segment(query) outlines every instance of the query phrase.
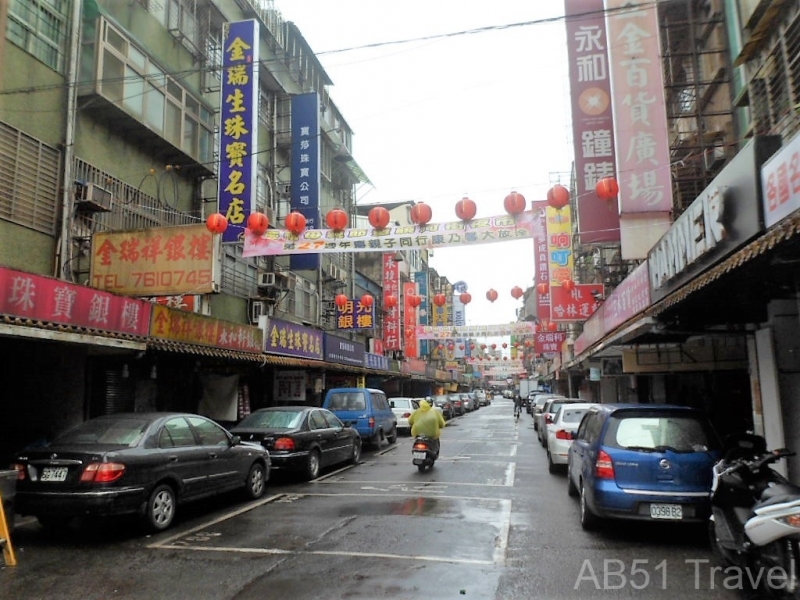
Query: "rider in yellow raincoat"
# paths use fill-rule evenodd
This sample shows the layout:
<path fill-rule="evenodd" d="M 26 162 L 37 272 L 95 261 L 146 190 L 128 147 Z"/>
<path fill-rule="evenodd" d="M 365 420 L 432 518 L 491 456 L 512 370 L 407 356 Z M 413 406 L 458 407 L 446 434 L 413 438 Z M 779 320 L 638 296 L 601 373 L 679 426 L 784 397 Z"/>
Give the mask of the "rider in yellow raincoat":
<path fill-rule="evenodd" d="M 432 410 L 430 404 L 425 400 L 420 400 L 419 407 L 410 416 L 408 421 L 411 426 L 411 436 L 424 436 L 436 440 L 436 454 L 438 457 L 439 449 L 439 441 L 441 429 L 445 427 L 446 423 L 441 413 L 437 410 Z"/>

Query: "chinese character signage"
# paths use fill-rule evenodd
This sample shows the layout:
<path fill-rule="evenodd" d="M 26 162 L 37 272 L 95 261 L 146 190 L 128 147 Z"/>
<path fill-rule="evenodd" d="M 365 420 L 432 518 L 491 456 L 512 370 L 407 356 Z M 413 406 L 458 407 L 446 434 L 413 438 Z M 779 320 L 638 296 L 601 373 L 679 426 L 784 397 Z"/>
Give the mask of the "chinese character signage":
<path fill-rule="evenodd" d="M 263 332 L 258 327 L 220 320 L 179 310 L 172 309 L 159 305 L 153 305 L 150 330 L 150 336 L 175 341 L 218 347 L 227 349 L 260 354 L 263 350 Z"/>
<path fill-rule="evenodd" d="M 243 240 L 247 217 L 254 210 L 257 177 L 256 164 L 253 155 L 258 134 L 257 130 L 259 99 L 258 70 L 259 66 L 259 23 L 253 20 L 223 24 L 223 55 L 220 116 L 219 149 L 220 162 L 219 175 L 219 211 L 226 216 L 229 226 L 222 235 L 223 242 L 234 242 Z"/>
<path fill-rule="evenodd" d="M 613 122 L 605 19 L 603 15 L 603 0 L 565 0 L 565 6 L 572 112 L 576 177 L 578 233 L 582 244 L 616 241 L 620 240 L 618 207 L 616 201 L 600 201 L 595 191 L 596 183 L 604 177 L 616 177 Z"/>
<path fill-rule="evenodd" d="M 365 355 L 365 361 L 364 366 L 368 368 L 379 370 L 389 370 L 389 358 L 383 355 L 366 352 Z"/>
<path fill-rule="evenodd" d="M 385 296 L 393 296 L 397 301 L 397 305 L 392 307 L 386 307 L 386 311 L 383 322 L 384 327 L 383 336 L 384 348 L 388 351 L 395 351 L 401 349 L 401 294 L 399 285 L 399 270 L 398 263 L 393 260 L 394 253 L 386 253 L 382 255 L 383 263 L 383 288 Z"/>
<path fill-rule="evenodd" d="M 292 132 L 291 174 L 291 209 L 300 213 L 306 218 L 307 229 L 313 230 L 320 226 L 320 152 L 319 97 L 315 92 L 293 96 L 292 101 L 291 126 Z M 292 256 L 290 260 L 292 270 L 318 269 L 321 257 L 315 253 L 307 253 L 307 256 Z M 286 234 L 285 230 L 276 230 Z"/>
<path fill-rule="evenodd" d="M 539 223 L 537 229 L 538 234 L 534 236 L 534 249 L 535 285 L 542 284 L 548 284 L 549 290 L 549 262 L 547 248 L 546 226 L 548 201 L 532 201 L 532 211 L 538 215 Z M 550 302 L 549 291 L 542 295 L 537 288 L 536 299 L 536 306 L 537 310 L 536 315 L 542 321 L 550 319 Z"/>
<path fill-rule="evenodd" d="M 283 229 L 270 229 L 261 236 L 246 236 L 244 244 L 243 257 L 285 255 L 309 255 L 318 260 L 318 253 L 365 252 L 394 252 L 400 249 L 428 249 L 502 242 L 530 238 L 535 235 L 539 221 L 534 213 L 527 211 L 517 216 L 505 215 L 474 219 L 470 222 L 456 221 L 435 224 L 394 226 L 381 229 L 368 228 L 364 229 L 354 228 L 337 231 L 330 229 L 315 229 L 310 226 L 299 237 Z M 295 183 L 292 188 L 294 194 Z"/>
<path fill-rule="evenodd" d="M 555 287 L 560 286 L 564 281 L 573 279 L 573 267 L 574 261 L 572 241 L 571 210 L 569 206 L 558 209 L 548 206 L 546 210 L 547 218 L 547 247 L 549 282 L 549 286 L 552 306 L 552 297 Z"/>
<path fill-rule="evenodd" d="M 363 343 L 325 333 L 324 340 L 324 357 L 326 361 L 343 364 L 363 367 L 365 363 L 365 347 Z"/>
<path fill-rule="evenodd" d="M 194 294 L 212 293 L 218 291 L 219 267 L 219 245 L 205 225 L 191 225 L 116 232 L 94 233 L 92 240 L 92 254 L 90 278 L 93 287 L 120 294 L 139 296 Z"/>
<path fill-rule="evenodd" d="M 308 385 L 308 379 L 305 371 L 292 371 L 276 370 L 274 379 L 273 398 L 274 402 L 291 404 L 300 403 L 305 403 L 306 399 L 306 389 Z"/>
<path fill-rule="evenodd" d="M 569 292 L 562 286 L 553 286 L 550 291 L 551 303 L 551 315 L 550 320 L 554 322 L 579 322 L 586 321 L 594 313 L 598 306 L 598 298 L 602 297 L 604 288 L 603 284 L 575 284 Z"/>
<path fill-rule="evenodd" d="M 363 304 L 360 298 L 356 299 L 348 299 L 344 306 L 336 306 L 336 325 L 337 329 L 372 329 L 374 326 L 374 305 L 368 305 Z"/>
<path fill-rule="evenodd" d="M 417 317 L 417 308 L 410 304 L 408 301 L 411 297 L 417 295 L 417 288 L 415 283 L 409 282 L 403 283 L 403 301 L 405 310 L 404 315 L 404 344 L 403 348 L 405 357 L 419 358 L 419 352 L 418 343 L 416 335 Z"/>
<path fill-rule="evenodd" d="M 667 133 L 667 125 L 660 46 L 657 3 L 641 0 L 606 0 L 607 28 L 618 181 L 620 189 L 619 197 L 621 253 L 624 260 L 644 259 L 650 249 L 669 227 L 672 202 L 671 169 Z"/>
<path fill-rule="evenodd" d="M 60 280 L 0 267 L 0 314 L 91 329 L 143 336 L 148 334 L 153 304 L 143 300 L 115 295 L 89 287 L 65 282 Z"/>
<path fill-rule="evenodd" d="M 537 354 L 551 355 L 560 353 L 563 344 L 567 336 L 567 332 L 537 332 L 535 336 L 534 349 Z"/>
<path fill-rule="evenodd" d="M 278 319 L 269 318 L 265 341 L 265 352 L 319 360 L 323 360 L 323 335 L 322 331 Z"/>
<path fill-rule="evenodd" d="M 533 335 L 536 325 L 532 322 L 514 322 L 506 324 L 482 325 L 456 326 L 416 326 L 416 335 L 416 339 L 441 340 L 451 339 L 454 335 L 460 338 L 473 338 Z"/>
<path fill-rule="evenodd" d="M 428 325 L 430 317 L 429 313 L 431 305 L 429 295 L 428 271 L 419 271 L 414 273 L 413 280 L 417 285 L 421 299 L 421 303 L 418 309 L 418 323 L 421 325 Z M 422 341 L 419 345 L 419 351 L 421 356 L 428 356 L 430 352 L 428 341 Z"/>
<path fill-rule="evenodd" d="M 765 226 L 770 227 L 793 212 L 800 208 L 800 134 L 798 134 L 775 155 L 761 170 L 761 179 L 764 196 L 764 206 Z"/>

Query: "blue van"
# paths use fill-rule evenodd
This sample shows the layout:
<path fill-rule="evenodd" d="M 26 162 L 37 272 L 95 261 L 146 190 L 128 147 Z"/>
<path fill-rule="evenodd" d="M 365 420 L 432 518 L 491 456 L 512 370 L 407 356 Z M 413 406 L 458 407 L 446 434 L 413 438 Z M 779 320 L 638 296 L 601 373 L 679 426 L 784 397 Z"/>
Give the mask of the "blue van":
<path fill-rule="evenodd" d="M 323 404 L 324 408 L 334 413 L 344 424 L 356 428 L 362 440 L 379 448 L 383 439 L 387 440 L 390 445 L 397 441 L 397 421 L 386 396 L 382 390 L 369 388 L 332 388 L 327 391 Z"/>

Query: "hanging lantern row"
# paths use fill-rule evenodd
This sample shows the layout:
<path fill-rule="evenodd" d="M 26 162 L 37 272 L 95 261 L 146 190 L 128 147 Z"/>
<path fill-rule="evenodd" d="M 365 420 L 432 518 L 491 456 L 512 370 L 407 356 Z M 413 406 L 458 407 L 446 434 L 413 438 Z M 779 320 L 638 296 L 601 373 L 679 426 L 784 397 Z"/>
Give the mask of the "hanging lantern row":
<path fill-rule="evenodd" d="M 489 289 L 486 293 L 486 298 L 492 303 L 496 301 L 498 297 L 498 295 L 497 291 L 493 289 Z"/>
<path fill-rule="evenodd" d="M 515 299 L 517 299 L 521 298 L 524 294 L 524 292 L 521 287 L 517 286 L 514 286 L 511 291 L 511 296 Z"/>
<path fill-rule="evenodd" d="M 432 219 L 432 211 L 431 207 L 423 202 L 419 202 L 412 206 L 410 216 L 412 222 L 418 225 L 426 225 Z"/>
<path fill-rule="evenodd" d="M 342 208 L 334 208 L 326 214 L 326 223 L 329 228 L 335 231 L 342 231 L 347 227 L 349 220 L 347 213 Z"/>
<path fill-rule="evenodd" d="M 441 293 L 439 293 L 434 295 L 433 299 L 433 303 L 437 306 L 441 307 L 445 305 L 446 301 L 446 295 Z"/>
<path fill-rule="evenodd" d="M 475 202 L 467 197 L 464 197 L 456 203 L 455 210 L 457 217 L 463 221 L 470 221 L 476 216 L 477 208 Z"/>
<path fill-rule="evenodd" d="M 389 294 L 384 297 L 384 305 L 388 308 L 395 308 L 398 304 L 398 300 L 396 295 Z"/>

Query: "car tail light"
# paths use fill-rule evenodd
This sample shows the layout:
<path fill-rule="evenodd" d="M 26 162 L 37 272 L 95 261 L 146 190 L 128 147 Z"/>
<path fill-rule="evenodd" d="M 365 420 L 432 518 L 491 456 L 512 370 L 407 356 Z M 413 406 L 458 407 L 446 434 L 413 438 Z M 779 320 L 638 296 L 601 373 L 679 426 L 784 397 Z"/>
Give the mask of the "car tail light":
<path fill-rule="evenodd" d="M 402 415 L 402 418 L 409 418 L 411 414 L 410 412 L 407 412 Z"/>
<path fill-rule="evenodd" d="M 117 480 L 123 476 L 125 469 L 125 465 L 118 463 L 92 463 L 87 466 L 81 475 L 80 482 L 109 483 Z"/>
<path fill-rule="evenodd" d="M 16 470 L 17 476 L 17 481 L 27 480 L 27 473 L 24 464 L 17 463 L 12 465 L 12 468 Z"/>
<path fill-rule="evenodd" d="M 599 451 L 595 465 L 595 474 L 598 479 L 614 479 L 615 477 L 613 462 L 609 454 L 602 450 Z"/>
<path fill-rule="evenodd" d="M 368 426 L 371 430 L 372 429 L 375 427 L 375 421 L 374 417 L 370 417 L 368 420 Z"/>
<path fill-rule="evenodd" d="M 556 431 L 555 435 L 556 439 L 567 440 L 574 440 L 574 432 L 566 430 L 561 429 L 561 430 Z"/>
<path fill-rule="evenodd" d="M 283 451 L 291 451 L 295 450 L 295 443 L 293 439 L 288 437 L 281 437 L 276 439 L 274 443 L 274 450 Z"/>

